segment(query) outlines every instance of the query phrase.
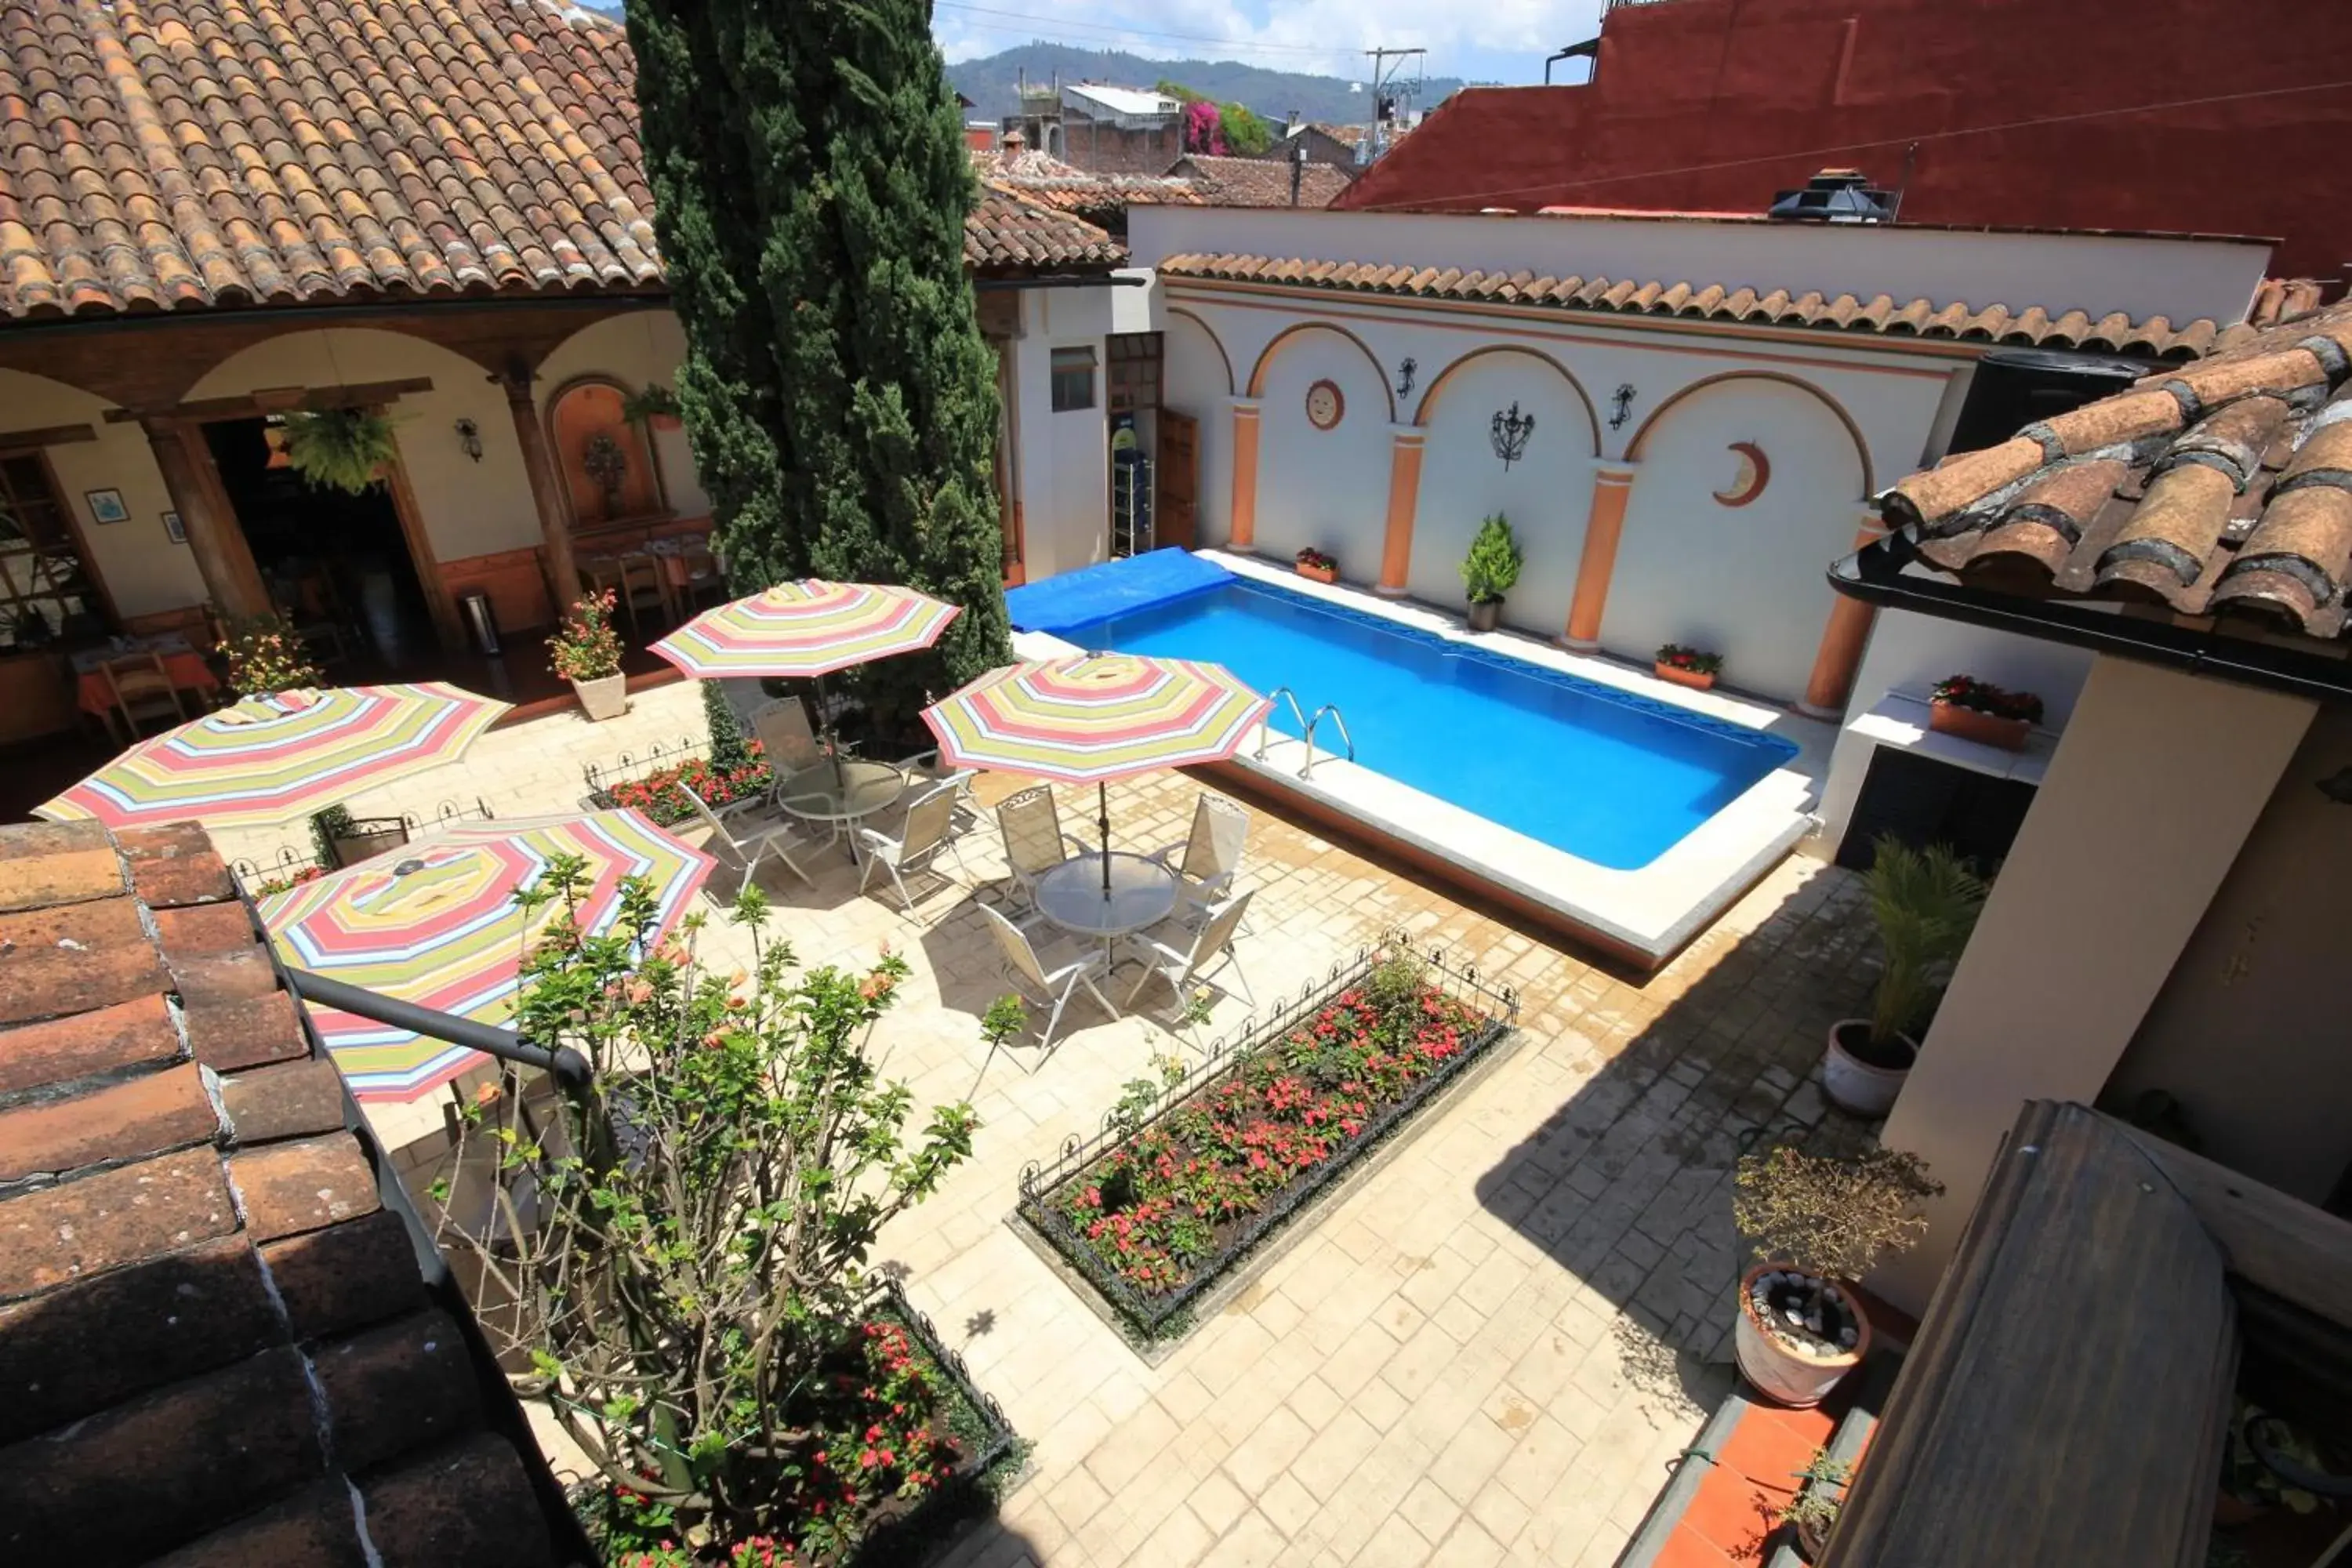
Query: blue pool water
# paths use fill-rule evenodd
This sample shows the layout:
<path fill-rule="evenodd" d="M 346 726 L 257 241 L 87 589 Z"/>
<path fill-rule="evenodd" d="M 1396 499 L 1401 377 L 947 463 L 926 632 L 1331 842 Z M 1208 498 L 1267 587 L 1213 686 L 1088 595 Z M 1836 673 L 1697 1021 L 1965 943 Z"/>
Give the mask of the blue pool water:
<path fill-rule="evenodd" d="M 1612 869 L 1642 868 L 1797 752 L 1793 743 L 1275 588 L 1238 580 L 1171 602 L 1055 629 L 1079 647 L 1217 660 L 1263 693 L 1286 685 L 1308 714 L 1328 701 L 1339 705 L 1361 765 L 1561 850 Z M 1296 737 L 1299 729 L 1286 704 L 1276 703 L 1275 727 Z M 1317 731 L 1318 748 L 1339 743 L 1328 719 Z"/>

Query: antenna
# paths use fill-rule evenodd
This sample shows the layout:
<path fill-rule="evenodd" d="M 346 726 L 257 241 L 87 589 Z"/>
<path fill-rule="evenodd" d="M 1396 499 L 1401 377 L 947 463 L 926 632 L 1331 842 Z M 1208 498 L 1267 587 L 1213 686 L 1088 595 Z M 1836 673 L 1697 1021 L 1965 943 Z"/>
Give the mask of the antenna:
<path fill-rule="evenodd" d="M 1384 153 L 1391 143 L 1391 124 L 1402 118 L 1412 99 L 1420 95 L 1425 81 L 1423 60 L 1427 51 L 1423 47 L 1392 48 L 1381 47 L 1362 51 L 1372 58 L 1372 121 L 1369 139 L 1370 162 Z M 1402 69 L 1408 60 L 1413 63 L 1415 74 L 1410 79 L 1402 76 Z"/>

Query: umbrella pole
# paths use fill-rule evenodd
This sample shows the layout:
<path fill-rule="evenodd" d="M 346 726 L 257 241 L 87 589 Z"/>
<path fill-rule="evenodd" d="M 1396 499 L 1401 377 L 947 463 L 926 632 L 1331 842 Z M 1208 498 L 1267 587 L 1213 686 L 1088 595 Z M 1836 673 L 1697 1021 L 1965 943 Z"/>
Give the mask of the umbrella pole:
<path fill-rule="evenodd" d="M 1101 871 L 1103 894 L 1107 902 L 1109 898 L 1111 889 L 1109 858 L 1109 837 L 1110 826 L 1108 814 L 1107 784 L 1098 780 L 1098 810 L 1097 824 L 1101 840 Z"/>
<path fill-rule="evenodd" d="M 845 792 L 845 778 L 837 737 L 825 700 L 824 674 L 819 673 L 815 678 L 819 720 L 819 732 L 823 742 L 831 758 L 837 791 Z"/>

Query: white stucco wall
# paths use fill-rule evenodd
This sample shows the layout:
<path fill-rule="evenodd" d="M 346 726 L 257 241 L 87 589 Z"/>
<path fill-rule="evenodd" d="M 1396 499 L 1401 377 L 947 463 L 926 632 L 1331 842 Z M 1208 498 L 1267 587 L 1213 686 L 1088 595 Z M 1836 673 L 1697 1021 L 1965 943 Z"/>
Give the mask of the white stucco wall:
<path fill-rule="evenodd" d="M 237 395 L 266 388 L 354 384 L 411 377 L 429 377 L 432 391 L 404 395 L 391 407 L 401 457 L 436 556 L 443 562 L 536 545 L 539 525 L 505 394 L 477 363 L 439 346 L 395 332 L 364 329 L 333 329 L 289 333 L 234 354 L 202 378 L 187 394 L 191 400 Z M 454 428 L 459 417 L 476 421 L 484 454 L 478 463 L 466 456 Z"/>
<path fill-rule="evenodd" d="M 1112 296 L 1124 290 L 1104 288 L 1029 289 L 1020 292 L 1022 335 L 1013 342 L 1013 382 L 1018 408 L 1018 471 L 1027 579 L 1033 581 L 1106 559 L 1108 549 L 1108 483 L 1106 336 L 1113 325 Z M 1050 383 L 1052 349 L 1090 347 L 1096 357 L 1096 387 L 1091 408 L 1054 413 Z"/>
<path fill-rule="evenodd" d="M 557 346 L 543 363 L 533 390 L 542 421 L 553 397 L 566 383 L 587 374 L 617 380 L 634 393 L 655 382 L 676 392 L 677 368 L 686 354 L 682 331 L 673 312 L 662 309 L 608 318 L 588 326 Z M 687 434 L 682 428 L 652 431 L 669 509 L 683 518 L 707 515 L 710 505 L 700 485 Z"/>
<path fill-rule="evenodd" d="M 1539 635 L 1559 636 L 1566 626 L 1591 509 L 1597 422 L 1575 385 L 1554 362 L 1533 353 L 1508 349 L 1465 362 L 1423 405 L 1425 440 L 1407 587 L 1412 596 L 1443 605 L 1457 605 L 1465 597 L 1459 566 L 1486 516 L 1500 512 L 1508 521 L 1524 555 L 1523 575 L 1506 598 L 1505 621 Z M 1507 468 L 1494 451 L 1492 420 L 1513 406 L 1536 421 L 1522 456 Z"/>
<path fill-rule="evenodd" d="M 169 542 L 161 516 L 172 505 L 144 432 L 135 424 L 106 424 L 103 416 L 110 405 L 103 398 L 37 375 L 0 369 L 0 428 L 19 429 L 82 423 L 95 431 L 95 441 L 53 446 L 44 449 L 62 500 L 74 515 L 95 567 L 122 616 L 130 617 L 182 608 L 204 600 L 205 587 L 189 547 Z M 131 515 L 125 522 L 101 526 L 91 517 L 86 492 L 108 489 L 120 490 Z"/>
<path fill-rule="evenodd" d="M 1197 543 L 1221 543 L 1230 537 L 1232 385 L 1225 363 L 1208 329 L 1190 314 L 1171 311 L 1163 314 L 1163 406 L 1193 417 L 1198 422 Z"/>
<path fill-rule="evenodd" d="M 1310 545 L 1337 556 L 1342 576 L 1360 583 L 1378 579 L 1388 502 L 1391 441 L 1387 391 L 1380 367 L 1356 343 L 1339 332 L 1315 328 L 1296 336 L 1274 363 L 1262 390 L 1255 534 L 1257 552 L 1280 561 Z M 1306 405 L 1309 388 L 1327 379 L 1339 388 L 1343 399 L 1342 416 L 1333 429 L 1319 429 L 1308 419 Z"/>

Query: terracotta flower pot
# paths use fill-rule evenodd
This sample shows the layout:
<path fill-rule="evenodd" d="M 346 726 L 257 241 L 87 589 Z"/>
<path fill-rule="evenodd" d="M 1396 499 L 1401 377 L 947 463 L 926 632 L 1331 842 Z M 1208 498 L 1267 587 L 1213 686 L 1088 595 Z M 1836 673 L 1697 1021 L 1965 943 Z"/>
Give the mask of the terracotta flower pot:
<path fill-rule="evenodd" d="M 1701 672 L 1657 661 L 1654 666 L 1654 671 L 1657 678 L 1673 684 L 1701 690 L 1711 689 L 1718 678 L 1715 672 Z"/>
<path fill-rule="evenodd" d="M 1859 1335 L 1853 1348 L 1831 1354 L 1815 1354 L 1786 1342 L 1757 1320 L 1752 1293 L 1756 1279 L 1764 1273 L 1787 1269 L 1784 1264 L 1758 1264 L 1742 1275 L 1738 1289 L 1739 1317 L 1736 1325 L 1735 1348 L 1739 1371 L 1750 1384 L 1768 1398 L 1786 1406 L 1804 1408 L 1819 1405 L 1867 1354 L 1873 1339 L 1867 1317 L 1850 1290 L 1843 1292 L 1845 1302 L 1853 1313 Z"/>
<path fill-rule="evenodd" d="M 647 420 L 651 429 L 658 431 L 677 430 L 682 428 L 682 417 L 675 414 L 655 414 Z"/>
<path fill-rule="evenodd" d="M 1465 621 L 1470 631 L 1481 633 L 1496 631 L 1499 625 L 1499 618 L 1504 601 L 1499 598 L 1469 603 Z"/>
<path fill-rule="evenodd" d="M 1318 566 L 1301 563 L 1295 565 L 1297 574 L 1307 579 L 1325 584 L 1337 584 L 1339 574 L 1336 566 Z"/>
<path fill-rule="evenodd" d="M 1906 1080 L 1918 1046 L 1906 1036 L 1901 1036 L 1892 1051 L 1870 1045 L 1870 1022 L 1864 1019 L 1843 1019 L 1830 1026 L 1822 1080 L 1826 1097 L 1839 1108 L 1855 1115 L 1876 1118 L 1889 1113 Z"/>
<path fill-rule="evenodd" d="M 572 684 L 583 708 L 591 721 L 600 722 L 620 718 L 626 712 L 628 704 L 625 674 L 617 673 L 590 680 L 572 679 Z"/>
<path fill-rule="evenodd" d="M 2032 726 L 2025 720 L 2007 718 L 1944 701 L 1930 702 L 1930 728 L 1936 731 L 2013 752 L 2023 751 Z"/>

